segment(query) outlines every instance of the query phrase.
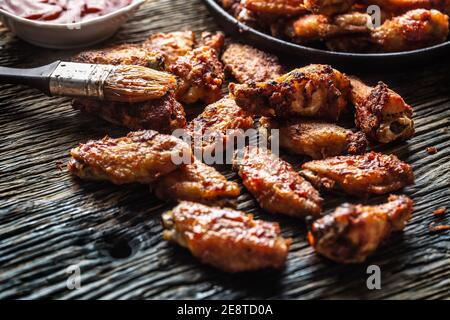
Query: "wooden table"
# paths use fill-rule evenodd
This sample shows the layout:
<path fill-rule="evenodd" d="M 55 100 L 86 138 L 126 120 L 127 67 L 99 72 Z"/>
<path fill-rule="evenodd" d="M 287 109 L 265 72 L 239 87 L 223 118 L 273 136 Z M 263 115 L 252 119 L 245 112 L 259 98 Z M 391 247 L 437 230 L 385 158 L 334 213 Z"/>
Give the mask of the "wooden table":
<path fill-rule="evenodd" d="M 108 134 L 118 136 L 127 132 L 105 122 L 83 116 L 71 108 L 69 99 L 45 97 L 34 90 L 19 86 L 2 85 L 0 92 L 0 298 L 137 298 L 158 299 L 163 298 L 224 299 L 239 298 L 340 298 L 363 299 L 386 298 L 450 298 L 450 231 L 430 234 L 428 227 L 432 221 L 450 223 L 450 213 L 439 220 L 431 214 L 438 207 L 450 207 L 450 63 L 445 57 L 424 67 L 411 66 L 402 70 L 356 74 L 369 81 L 383 80 L 401 93 L 414 108 L 417 135 L 407 143 L 375 149 L 394 153 L 414 166 L 417 184 L 404 190 L 415 202 L 414 216 L 404 233 L 393 237 L 387 245 L 361 266 L 342 266 L 325 260 L 315 254 L 306 242 L 306 226 L 298 220 L 268 215 L 259 210 L 253 198 L 244 189 L 239 201 L 239 207 L 266 219 L 280 222 L 284 235 L 294 238 L 286 269 L 282 270 L 230 275 L 202 265 L 186 251 L 162 240 L 160 214 L 172 206 L 158 201 L 145 186 L 116 187 L 106 183 L 81 182 L 58 168 L 68 160 L 68 151 L 79 143 Z M 110 42 L 140 42 L 153 32 L 178 30 L 188 28 L 197 32 L 218 29 L 200 0 L 153 0 L 146 4 L 132 20 L 128 22 Z M 0 65 L 19 66 L 37 65 L 58 58 L 67 58 L 74 53 L 40 49 L 24 43 L 2 28 L 0 32 Z M 368 290 L 366 286 L 366 267 L 373 264 L 381 267 L 381 290 Z M 69 265 L 78 265 L 81 271 L 81 289 L 69 290 L 66 285 Z M 341 202 L 355 199 L 327 198 L 326 207 L 328 213 Z M 438 154 L 430 155 L 424 150 L 429 146 L 437 146 Z M 225 170 L 230 179 L 240 181 L 233 172 Z M 303 62 L 291 60 L 300 67 Z"/>

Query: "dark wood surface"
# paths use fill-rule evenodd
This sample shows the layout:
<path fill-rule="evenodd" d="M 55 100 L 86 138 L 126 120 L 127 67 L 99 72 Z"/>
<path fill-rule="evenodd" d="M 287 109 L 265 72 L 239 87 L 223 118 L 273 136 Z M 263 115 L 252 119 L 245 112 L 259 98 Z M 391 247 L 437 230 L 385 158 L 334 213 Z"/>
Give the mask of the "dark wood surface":
<path fill-rule="evenodd" d="M 202 265 L 186 251 L 162 240 L 160 214 L 173 205 L 160 202 L 143 186 L 116 187 L 106 183 L 81 182 L 58 168 L 68 160 L 68 151 L 78 143 L 109 134 L 113 136 L 124 134 L 124 130 L 82 115 L 72 109 L 68 99 L 45 97 L 34 90 L 12 85 L 1 85 L 0 93 L 0 298 L 148 298 L 230 299 L 235 298 L 339 298 L 362 299 L 387 298 L 450 298 L 450 231 L 431 234 L 427 226 L 432 222 L 450 223 L 450 214 L 438 219 L 431 213 L 438 207 L 450 207 L 450 62 L 443 58 L 422 66 L 411 66 L 402 70 L 380 70 L 368 73 L 352 71 L 367 81 L 383 80 L 401 93 L 414 108 L 417 135 L 407 143 L 375 148 L 387 152 L 392 152 L 414 166 L 417 184 L 404 190 L 415 202 L 414 216 L 403 234 L 396 235 L 380 250 L 364 264 L 359 266 L 342 266 L 323 259 L 314 253 L 305 240 L 306 225 L 298 220 L 268 215 L 259 210 L 253 198 L 244 189 L 239 201 L 239 208 L 254 213 L 259 217 L 280 222 L 284 235 L 294 238 L 286 268 L 282 270 L 230 275 Z M 154 31 L 171 31 L 188 28 L 197 32 L 218 29 L 200 0 L 153 0 L 146 4 L 132 20 L 128 22 L 110 42 L 141 41 Z M 30 66 L 69 56 L 74 53 L 40 49 L 24 43 L 2 28 L 0 32 L 0 66 Z M 371 264 L 380 265 L 382 290 L 369 291 L 366 286 L 366 267 Z M 81 289 L 72 291 L 66 287 L 66 267 L 77 264 L 81 269 Z M 327 197 L 326 213 L 342 202 L 357 200 Z M 429 146 L 437 146 L 438 154 L 428 155 L 424 149 Z M 223 169 L 230 179 L 240 181 L 229 169 Z M 302 61 L 289 59 L 291 65 L 302 66 Z M 385 200 L 381 197 L 370 200 L 374 202 Z"/>

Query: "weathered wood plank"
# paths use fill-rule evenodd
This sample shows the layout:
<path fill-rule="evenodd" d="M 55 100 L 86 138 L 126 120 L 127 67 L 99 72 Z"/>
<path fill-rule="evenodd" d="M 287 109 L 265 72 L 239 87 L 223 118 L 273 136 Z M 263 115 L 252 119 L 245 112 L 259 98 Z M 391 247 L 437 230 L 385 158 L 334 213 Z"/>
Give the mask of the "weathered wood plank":
<path fill-rule="evenodd" d="M 58 164 L 68 160 L 68 150 L 78 143 L 107 134 L 116 136 L 127 132 L 101 121 L 85 117 L 71 109 L 68 99 L 44 97 L 36 91 L 18 86 L 4 85 L 0 86 L 0 125 L 2 136 L 0 145 L 0 298 L 149 298 L 192 298 L 196 299 L 241 298 L 450 298 L 450 232 L 429 234 L 428 224 L 437 220 L 431 212 L 441 206 L 450 207 L 450 62 L 438 61 L 425 67 L 412 66 L 406 70 L 386 70 L 358 75 L 369 81 L 383 80 L 395 88 L 414 106 L 417 135 L 407 143 L 375 148 L 382 151 L 395 153 L 413 165 L 417 178 L 416 185 L 405 190 L 415 203 L 414 217 L 402 235 L 396 235 L 386 247 L 361 266 L 339 266 L 315 255 L 305 240 L 306 226 L 297 220 L 265 214 L 259 210 L 253 198 L 245 190 L 239 200 L 239 208 L 281 223 L 284 235 L 293 237 L 294 241 L 286 269 L 281 271 L 265 271 L 244 275 L 229 275 L 200 264 L 188 252 L 164 242 L 161 237 L 160 214 L 172 206 L 156 200 L 145 186 L 114 187 L 106 183 L 83 182 L 58 169 Z M 149 2 L 110 42 L 141 41 L 152 32 L 192 29 L 197 32 L 218 29 L 200 0 L 155 0 Z M 56 58 L 66 58 L 74 53 L 35 48 L 17 39 L 5 30 L 0 29 L 0 64 L 24 66 L 40 64 Z M 366 287 L 366 267 L 370 264 L 380 265 L 382 272 L 382 290 L 369 291 Z M 82 273 L 82 289 L 71 291 L 66 288 L 66 268 L 73 264 L 80 265 Z M 341 202 L 356 200 L 328 197 L 326 204 L 328 212 Z M 426 146 L 437 146 L 438 154 L 427 155 Z M 228 168 L 225 172 L 233 180 L 240 181 Z M 450 224 L 450 214 L 439 220 Z M 302 65 L 300 61 L 286 60 L 291 65 Z"/>

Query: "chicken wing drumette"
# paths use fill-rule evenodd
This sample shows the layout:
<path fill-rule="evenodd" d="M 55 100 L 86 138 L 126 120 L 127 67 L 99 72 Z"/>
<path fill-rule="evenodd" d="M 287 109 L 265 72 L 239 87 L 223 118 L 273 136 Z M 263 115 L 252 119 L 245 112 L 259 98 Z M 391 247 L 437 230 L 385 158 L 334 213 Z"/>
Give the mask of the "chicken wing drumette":
<path fill-rule="evenodd" d="M 391 195 L 386 203 L 380 205 L 372 206 L 345 204 L 337 208 L 334 213 L 328 215 L 314 222 L 308 236 L 309 241 L 312 247 L 320 254 L 339 263 L 361 263 L 381 245 L 394 232 L 400 231 L 404 229 L 406 222 L 410 219 L 413 209 L 413 202 L 406 196 L 397 196 Z"/>
<path fill-rule="evenodd" d="M 267 129 L 268 134 L 272 129 L 278 129 L 279 146 L 294 153 L 308 156 L 314 159 L 321 159 L 333 156 L 348 154 L 360 154 L 366 151 L 367 145 L 367 141 L 364 134 L 360 132 L 355 133 L 350 130 L 341 127 L 334 124 L 312 120 L 299 119 L 295 119 L 284 121 L 280 121 L 270 118 L 262 117 L 260 121 L 262 128 Z"/>
<path fill-rule="evenodd" d="M 316 217 L 320 215 L 322 203 L 322 199 L 317 191 L 312 187 L 310 183 L 302 178 L 294 169 L 291 165 L 270 152 L 270 151 L 251 146 L 243 149 L 236 153 L 235 159 L 233 163 L 233 167 L 242 179 L 244 185 L 249 192 L 255 197 L 259 204 L 265 211 L 303 218 L 309 215 Z"/>
<path fill-rule="evenodd" d="M 181 140 L 169 135 L 160 134 L 155 131 L 148 130 L 133 132 L 124 137 L 116 139 L 106 137 L 100 140 L 91 140 L 85 144 L 81 144 L 76 148 L 72 149 L 70 153 L 72 158 L 68 164 L 68 170 L 81 178 L 91 180 L 106 180 L 118 185 L 129 183 L 151 183 L 161 176 L 169 173 L 177 169 L 182 162 L 192 161 L 192 153 L 189 145 Z"/>
<path fill-rule="evenodd" d="M 211 207 L 191 202 L 181 202 L 177 207 L 163 215 L 163 224 L 165 229 L 163 235 L 166 240 L 174 242 L 186 248 L 203 263 L 208 264 L 228 272 L 235 272 L 248 271 L 266 268 L 280 268 L 284 266 L 291 243 L 291 239 L 284 239 L 281 235 L 279 224 L 254 219 L 252 215 L 239 211 L 227 208 Z"/>
<path fill-rule="evenodd" d="M 207 106 L 202 113 L 192 120 L 188 125 L 186 129 L 187 133 L 193 141 L 195 151 L 201 155 L 205 154 L 211 155 L 215 154 L 216 147 L 220 146 L 223 149 L 227 148 L 227 144 L 231 137 L 241 135 L 246 130 L 253 127 L 253 118 L 247 113 L 237 106 L 234 100 L 229 98 L 224 98 L 216 102 Z"/>
<path fill-rule="evenodd" d="M 322 160 L 315 160 L 303 164 L 300 174 L 311 182 L 317 189 L 333 190 L 342 191 L 351 195 L 363 197 L 369 194 L 385 194 L 397 190 L 414 183 L 414 175 L 411 166 L 406 163 L 401 161 L 394 155 L 385 155 L 380 153 L 370 152 L 363 155 L 345 156 L 340 156 L 329 158 Z"/>
<path fill-rule="evenodd" d="M 347 12 L 350 10 L 356 1 L 357 0 L 303 0 L 305 8 L 310 11 L 317 14 L 322 14 L 331 16 L 337 14 Z"/>
<path fill-rule="evenodd" d="M 222 56 L 222 60 L 225 66 L 225 70 L 229 71 L 239 83 L 260 82 L 267 81 L 271 79 L 279 77 L 283 74 L 283 69 L 277 57 L 259 50 L 250 46 L 236 43 L 229 45 Z"/>
<path fill-rule="evenodd" d="M 379 82 L 377 86 L 373 87 L 368 86 L 358 79 L 354 77 L 350 77 L 351 85 L 351 99 L 356 111 L 355 116 L 356 125 L 371 139 L 383 143 L 388 143 L 395 140 L 404 140 L 411 137 L 414 133 L 414 123 L 412 119 L 413 110 L 403 99 L 400 95 L 388 88 L 386 84 Z"/>
<path fill-rule="evenodd" d="M 157 197 L 163 200 L 171 200 L 178 201 L 183 200 L 221 206 L 236 206 L 236 199 L 240 194 L 240 189 L 237 183 L 229 181 L 220 173 L 214 168 L 205 164 L 195 158 L 193 163 L 182 166 L 175 171 L 161 177 L 154 185 L 154 191 Z"/>
<path fill-rule="evenodd" d="M 222 96 L 221 88 L 224 80 L 224 74 L 223 67 L 218 57 L 218 51 L 223 43 L 224 34 L 219 33 L 214 36 L 208 35 L 207 44 L 199 47 L 188 52 L 183 56 L 181 56 L 170 65 L 168 66 L 167 71 L 175 75 L 179 78 L 179 86 L 176 95 L 180 101 L 189 104 L 200 100 L 206 103 L 212 103 L 220 99 Z"/>
<path fill-rule="evenodd" d="M 289 118 L 296 116 L 317 117 L 332 120 L 337 120 L 342 111 L 346 108 L 350 86 L 350 82 L 346 76 L 338 71 L 327 65 L 319 65 L 315 64 L 294 70 L 276 79 L 265 82 L 245 84 L 236 84 L 232 83 L 228 86 L 235 99 L 237 104 L 245 110 L 257 115 L 268 116 L 276 116 L 282 118 Z"/>
<path fill-rule="evenodd" d="M 162 133 L 171 133 L 173 130 L 186 127 L 186 121 L 184 108 L 180 103 L 176 101 L 172 95 L 169 94 L 161 99 L 152 100 L 145 102 L 132 104 L 128 103 L 110 102 L 87 99 L 75 99 L 72 104 L 75 110 L 79 110 L 83 113 L 99 117 L 109 122 L 123 126 L 132 130 L 149 129 L 156 130 Z"/>

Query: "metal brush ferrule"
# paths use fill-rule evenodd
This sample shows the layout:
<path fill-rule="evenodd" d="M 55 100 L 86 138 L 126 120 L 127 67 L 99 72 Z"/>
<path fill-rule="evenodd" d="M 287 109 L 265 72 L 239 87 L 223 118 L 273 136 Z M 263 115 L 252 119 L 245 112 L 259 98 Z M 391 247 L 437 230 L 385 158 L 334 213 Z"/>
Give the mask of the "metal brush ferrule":
<path fill-rule="evenodd" d="M 104 88 L 105 82 L 109 75 L 115 71 L 116 67 L 109 65 L 102 65 L 78 63 L 66 62 L 61 62 L 50 76 L 50 80 L 49 87 L 51 95 L 59 96 L 88 97 L 104 100 Z"/>

